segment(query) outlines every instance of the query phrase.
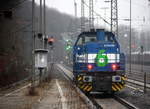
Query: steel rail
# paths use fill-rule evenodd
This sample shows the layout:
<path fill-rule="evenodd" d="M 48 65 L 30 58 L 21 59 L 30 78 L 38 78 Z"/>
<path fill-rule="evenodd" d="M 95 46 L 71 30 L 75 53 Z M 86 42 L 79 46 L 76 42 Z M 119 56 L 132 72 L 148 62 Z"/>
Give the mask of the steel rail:
<path fill-rule="evenodd" d="M 83 92 L 81 92 L 79 88 L 75 86 L 75 83 L 74 86 L 79 92 L 79 93 L 84 95 L 84 100 L 87 101 L 89 101 L 85 103 L 87 103 L 90 101 L 91 103 L 92 101 L 92 103 L 95 107 L 97 109 L 103 109 L 105 108 L 101 106 L 96 100 L 98 98 L 94 99 L 96 98 L 86 96 Z M 129 109 L 140 109 L 138 108 L 124 99 L 119 97 L 119 96 L 114 95 L 113 98 L 110 98 L 116 100 L 118 102 L 122 105 Z M 64 71 L 62 68 L 61 69 L 59 65 L 57 65 L 63 72 L 63 73 L 66 77 L 67 78 L 72 82 L 74 80 L 69 77 L 71 76 L 67 76 L 70 74 L 66 73 L 64 73 L 68 70 L 70 72 L 72 72 L 70 68 L 69 67 L 65 68 L 68 69 Z M 107 100 L 106 101 L 107 103 Z"/>
<path fill-rule="evenodd" d="M 99 104 L 90 98 L 85 95 L 78 87 L 77 88 L 74 82 L 73 83 L 73 78 L 71 78 L 68 74 L 64 73 L 67 71 L 72 72 L 70 71 L 67 69 L 68 70 L 64 69 L 62 69 L 57 63 L 58 68 L 59 67 L 58 71 L 60 69 L 62 73 L 63 71 L 63 74 L 67 80 L 69 80 L 73 85 L 73 86 L 76 90 L 80 96 L 80 97 L 86 102 L 87 106 L 88 104 L 91 109 L 103 109 Z M 63 68 L 64 68 L 64 67 L 63 66 Z"/>
<path fill-rule="evenodd" d="M 140 109 L 138 108 L 124 99 L 119 97 L 119 96 L 114 95 L 114 99 L 119 102 L 123 105 L 129 109 Z"/>

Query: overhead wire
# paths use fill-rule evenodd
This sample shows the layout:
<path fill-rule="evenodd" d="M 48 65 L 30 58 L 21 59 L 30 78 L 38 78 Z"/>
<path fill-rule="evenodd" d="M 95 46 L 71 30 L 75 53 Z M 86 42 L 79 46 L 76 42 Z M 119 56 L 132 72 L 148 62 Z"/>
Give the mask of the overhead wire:
<path fill-rule="evenodd" d="M 144 6 L 146 5 L 142 5 L 142 4 L 137 2 L 133 2 L 132 4 L 138 6 L 146 7 Z M 129 3 L 129 0 L 124 0 L 124 2 L 128 2 Z M 121 1 L 122 1 L 123 0 L 121 0 Z M 134 1 L 135 0 L 133 0 L 133 1 Z M 136 0 L 136 1 L 137 1 L 138 0 Z M 142 1 L 143 1 L 144 0 L 142 0 Z M 128 5 L 129 5 L 130 4 L 128 4 Z"/>
<path fill-rule="evenodd" d="M 104 18 L 99 14 L 95 11 L 93 9 L 93 11 L 95 14 L 96 15 L 100 17 L 104 22 L 110 25 L 112 25 L 106 20 L 104 19 L 106 18 Z M 83 1 L 83 3 L 84 3 L 86 7 L 90 8 L 88 4 L 85 4 L 87 3 Z"/>

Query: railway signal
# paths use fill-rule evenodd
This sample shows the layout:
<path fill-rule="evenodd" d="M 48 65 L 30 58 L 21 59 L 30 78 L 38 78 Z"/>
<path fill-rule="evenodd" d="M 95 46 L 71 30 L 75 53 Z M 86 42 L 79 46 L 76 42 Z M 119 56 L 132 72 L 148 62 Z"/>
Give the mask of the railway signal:
<path fill-rule="evenodd" d="M 50 46 L 52 46 L 54 42 L 54 40 L 53 36 L 49 38 L 48 37 L 48 42 Z"/>
<path fill-rule="evenodd" d="M 65 50 L 68 51 L 72 49 L 72 46 L 67 44 L 65 47 Z"/>
<path fill-rule="evenodd" d="M 71 40 L 66 40 L 65 50 L 68 51 L 70 51 L 72 48 L 72 44 Z"/>

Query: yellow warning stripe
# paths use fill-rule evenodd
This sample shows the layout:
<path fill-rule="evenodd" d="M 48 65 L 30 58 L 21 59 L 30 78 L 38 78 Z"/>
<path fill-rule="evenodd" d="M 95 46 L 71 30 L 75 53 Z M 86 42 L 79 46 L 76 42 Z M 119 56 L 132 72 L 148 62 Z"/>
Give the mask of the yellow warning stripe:
<path fill-rule="evenodd" d="M 83 90 L 85 91 L 89 86 L 86 86 L 86 88 L 85 86 Z"/>
<path fill-rule="evenodd" d="M 79 81 L 83 78 L 81 77 L 79 77 L 78 80 Z"/>
<path fill-rule="evenodd" d="M 112 90 L 117 91 L 119 91 L 125 87 L 125 84 L 121 82 L 122 83 L 112 83 Z"/>
<path fill-rule="evenodd" d="M 119 83 L 116 84 L 122 89 L 124 87 Z"/>
<path fill-rule="evenodd" d="M 115 88 L 119 91 L 121 89 L 115 84 L 113 84 Z"/>
<path fill-rule="evenodd" d="M 127 78 L 123 76 L 121 77 L 122 79 L 121 83 L 122 85 L 123 87 L 125 84 L 125 80 L 127 80 Z"/>
<path fill-rule="evenodd" d="M 124 79 L 125 81 L 125 77 L 121 77 L 123 81 Z"/>
<path fill-rule="evenodd" d="M 80 90 L 81 89 L 84 91 L 89 91 L 87 92 L 91 91 L 92 87 L 91 84 L 84 84 L 80 86 Z"/>
<path fill-rule="evenodd" d="M 114 86 L 112 86 L 112 89 L 115 91 L 117 91 L 117 88 L 116 90 Z"/>
<path fill-rule="evenodd" d="M 123 76 L 122 77 L 121 76 L 122 80 L 127 80 L 127 77 Z"/>
<path fill-rule="evenodd" d="M 84 84 L 79 88 L 83 89 L 86 85 L 87 84 Z"/>
<path fill-rule="evenodd" d="M 91 91 L 92 87 L 91 85 L 87 90 L 88 92 Z"/>

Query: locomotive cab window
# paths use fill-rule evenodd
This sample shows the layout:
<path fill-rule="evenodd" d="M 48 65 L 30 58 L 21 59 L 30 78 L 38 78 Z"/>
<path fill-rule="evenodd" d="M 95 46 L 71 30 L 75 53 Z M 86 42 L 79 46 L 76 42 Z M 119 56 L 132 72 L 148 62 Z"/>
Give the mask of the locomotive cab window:
<path fill-rule="evenodd" d="M 85 43 L 90 42 L 96 42 L 97 38 L 96 40 L 96 35 L 90 35 L 86 37 L 85 38 Z"/>
<path fill-rule="evenodd" d="M 82 37 L 80 37 L 77 42 L 77 45 L 82 45 L 82 39 L 83 41 Z"/>
<path fill-rule="evenodd" d="M 88 42 L 96 42 L 97 38 L 96 40 L 96 35 L 81 35 L 77 42 L 77 45 L 81 45 Z"/>
<path fill-rule="evenodd" d="M 80 36 L 76 44 L 79 45 L 80 45 L 90 42 L 97 42 L 98 41 L 96 35 L 97 34 L 84 34 L 80 35 Z M 106 31 L 105 36 L 105 37 L 103 41 L 108 42 L 115 43 L 115 39 L 113 35 L 114 34 L 107 33 Z"/>

